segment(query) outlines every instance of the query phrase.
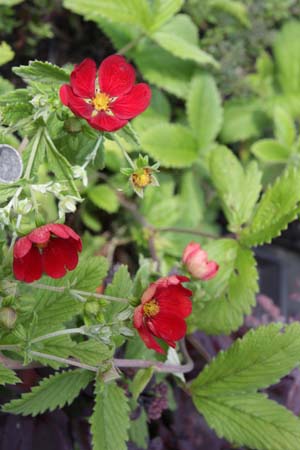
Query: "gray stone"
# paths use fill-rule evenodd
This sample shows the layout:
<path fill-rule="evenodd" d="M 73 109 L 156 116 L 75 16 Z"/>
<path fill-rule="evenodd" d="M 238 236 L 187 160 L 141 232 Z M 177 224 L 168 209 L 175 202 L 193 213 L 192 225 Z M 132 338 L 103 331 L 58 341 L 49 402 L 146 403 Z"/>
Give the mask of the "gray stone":
<path fill-rule="evenodd" d="M 20 155 L 17 150 L 10 146 L 5 144 L 0 144 L 0 182 L 9 183 L 17 181 L 21 176 L 23 168 L 22 160 Z"/>

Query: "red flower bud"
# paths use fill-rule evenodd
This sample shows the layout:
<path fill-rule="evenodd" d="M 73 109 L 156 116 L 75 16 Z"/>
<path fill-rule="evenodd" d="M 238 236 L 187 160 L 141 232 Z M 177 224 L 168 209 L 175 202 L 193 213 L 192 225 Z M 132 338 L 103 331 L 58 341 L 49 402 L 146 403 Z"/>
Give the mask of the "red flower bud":
<path fill-rule="evenodd" d="M 192 303 L 190 299 L 192 292 L 182 286 L 182 282 L 190 281 L 187 277 L 174 275 L 165 278 L 161 278 L 147 288 L 142 297 L 140 305 L 134 309 L 134 326 L 147 347 L 161 353 L 165 353 L 154 337 L 164 340 L 170 346 L 175 348 L 176 344 L 175 342 L 181 339 L 185 336 L 187 327 L 184 319 L 190 315 L 192 310 Z"/>
<path fill-rule="evenodd" d="M 208 257 L 207 253 L 201 248 L 200 244 L 194 242 L 190 242 L 184 250 L 182 260 L 190 274 L 194 277 L 201 280 L 208 280 L 216 276 L 219 269 L 219 265 L 214 261 L 208 261 Z"/>
<path fill-rule="evenodd" d="M 35 229 L 30 233 L 16 241 L 14 248 L 14 255 L 13 268 L 16 279 L 29 283 L 40 279 L 43 273 L 53 278 L 60 278 L 64 276 L 67 270 L 74 270 L 78 263 L 78 254 L 82 249 L 82 245 L 80 237 L 68 226 L 61 224 L 48 224 Z"/>
<path fill-rule="evenodd" d="M 93 128 L 103 131 L 113 132 L 125 126 L 129 120 L 140 114 L 149 106 L 151 98 L 151 91 L 149 86 L 145 83 L 141 83 L 135 84 L 135 69 L 120 55 L 112 55 L 103 60 L 98 70 L 94 61 L 87 58 L 74 68 L 71 74 L 70 84 L 64 84 L 60 89 L 60 98 L 63 104 L 71 109 L 76 116 L 86 119 Z"/>

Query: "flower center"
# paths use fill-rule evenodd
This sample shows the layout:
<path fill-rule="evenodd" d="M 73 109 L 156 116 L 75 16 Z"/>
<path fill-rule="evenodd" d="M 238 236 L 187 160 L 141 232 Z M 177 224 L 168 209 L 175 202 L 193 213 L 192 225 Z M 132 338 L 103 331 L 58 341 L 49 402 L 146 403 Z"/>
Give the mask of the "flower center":
<path fill-rule="evenodd" d="M 39 243 L 38 245 L 36 242 L 35 246 L 39 249 L 43 249 L 47 247 L 48 243 L 48 241 L 44 243 Z"/>
<path fill-rule="evenodd" d="M 109 108 L 110 101 L 110 97 L 106 94 L 101 92 L 98 92 L 94 98 L 92 99 L 92 103 L 94 107 L 97 111 L 107 111 Z"/>
<path fill-rule="evenodd" d="M 152 300 L 144 304 L 143 309 L 144 315 L 146 315 L 148 317 L 152 317 L 158 314 L 160 309 L 158 303 L 155 299 Z"/>
<path fill-rule="evenodd" d="M 152 180 L 150 170 L 146 168 L 144 168 L 142 173 L 134 172 L 132 175 L 132 181 L 134 185 L 140 188 L 146 187 L 146 186 L 150 184 Z"/>

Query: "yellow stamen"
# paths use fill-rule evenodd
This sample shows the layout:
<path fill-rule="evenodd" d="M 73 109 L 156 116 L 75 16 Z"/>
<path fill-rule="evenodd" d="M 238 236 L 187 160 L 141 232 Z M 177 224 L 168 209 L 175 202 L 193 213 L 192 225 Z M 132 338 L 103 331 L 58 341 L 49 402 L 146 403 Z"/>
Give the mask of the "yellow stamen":
<path fill-rule="evenodd" d="M 109 108 L 110 101 L 110 97 L 106 94 L 104 93 L 98 92 L 94 98 L 92 99 L 92 103 L 94 107 L 97 111 L 107 111 Z"/>
<path fill-rule="evenodd" d="M 142 173 L 138 172 L 134 172 L 132 175 L 132 181 L 135 187 L 143 188 L 150 184 L 152 181 L 151 172 L 148 168 L 144 168 Z"/>
<path fill-rule="evenodd" d="M 144 304 L 143 309 L 144 315 L 146 315 L 148 317 L 152 317 L 158 314 L 158 313 L 160 309 L 158 303 L 155 299 L 152 300 Z"/>

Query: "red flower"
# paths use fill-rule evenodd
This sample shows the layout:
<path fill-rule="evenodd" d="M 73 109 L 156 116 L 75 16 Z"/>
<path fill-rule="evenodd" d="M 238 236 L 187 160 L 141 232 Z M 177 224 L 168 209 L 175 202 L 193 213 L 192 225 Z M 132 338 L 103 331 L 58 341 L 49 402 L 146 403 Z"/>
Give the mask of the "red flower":
<path fill-rule="evenodd" d="M 75 68 L 71 74 L 70 85 L 66 84 L 60 88 L 60 97 L 63 104 L 69 107 L 74 114 L 87 120 L 92 127 L 102 131 L 115 131 L 125 126 L 129 120 L 140 114 L 149 106 L 151 98 L 151 90 L 147 84 L 141 83 L 134 85 L 135 81 L 135 72 L 133 67 L 126 62 L 125 58 L 119 55 L 112 55 L 103 60 L 97 73 L 96 63 L 91 59 L 86 59 L 78 65 Z"/>
<path fill-rule="evenodd" d="M 29 283 L 37 280 L 41 278 L 43 272 L 53 278 L 58 278 L 63 277 L 66 273 L 66 269 L 71 270 L 75 269 L 78 263 L 78 254 L 82 249 L 81 239 L 72 229 L 65 225 L 59 224 L 49 224 L 37 228 L 27 235 L 19 239 L 14 246 L 14 257 L 13 268 L 16 279 Z"/>
<path fill-rule="evenodd" d="M 208 257 L 207 252 L 204 251 L 198 243 L 192 242 L 185 247 L 182 260 L 190 274 L 196 278 L 203 280 L 208 280 L 216 276 L 219 269 L 219 265 L 214 261 L 208 261 Z"/>
<path fill-rule="evenodd" d="M 142 297 L 140 305 L 134 309 L 134 325 L 147 347 L 161 353 L 165 353 L 153 336 L 164 340 L 169 346 L 174 347 L 176 346 L 175 342 L 185 336 L 187 327 L 184 319 L 190 315 L 192 310 L 192 304 L 189 297 L 193 294 L 190 290 L 183 287 L 181 283 L 189 280 L 187 277 L 174 275 L 165 278 L 161 278 L 147 288 Z"/>

